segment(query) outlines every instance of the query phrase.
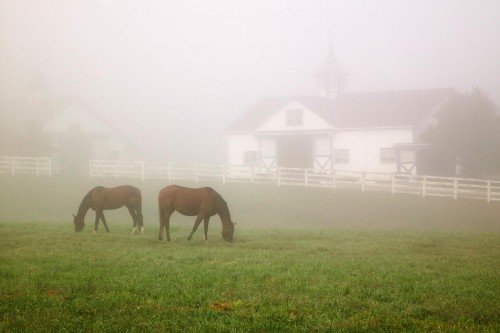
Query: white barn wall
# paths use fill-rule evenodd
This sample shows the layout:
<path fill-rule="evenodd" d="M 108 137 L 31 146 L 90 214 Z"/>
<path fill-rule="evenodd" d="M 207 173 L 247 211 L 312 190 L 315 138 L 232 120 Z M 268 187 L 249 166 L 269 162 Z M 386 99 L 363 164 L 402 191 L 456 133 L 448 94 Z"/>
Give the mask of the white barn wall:
<path fill-rule="evenodd" d="M 381 163 L 380 158 L 380 150 L 383 148 L 392 148 L 394 144 L 401 143 L 413 143 L 413 132 L 412 128 L 396 128 L 394 129 L 358 129 L 337 131 L 333 135 L 332 143 L 333 149 L 349 149 L 349 164 L 334 164 L 334 169 L 339 170 L 366 171 L 377 172 L 393 172 L 397 171 L 397 167 L 396 163 Z"/>
<path fill-rule="evenodd" d="M 338 164 L 334 162 L 333 167 L 337 170 L 357 170 L 359 171 L 364 170 L 365 166 L 364 159 L 365 148 L 365 144 L 364 135 L 362 130 L 351 130 L 347 131 L 339 131 L 334 133 L 332 137 L 332 149 L 345 149 L 349 150 L 349 163 L 344 163 Z M 332 160 L 334 157 L 332 153 Z"/>
<path fill-rule="evenodd" d="M 410 127 L 405 129 L 395 129 L 369 130 L 365 131 L 367 146 L 367 166 L 366 171 L 381 172 L 397 172 L 397 163 L 381 163 L 380 156 L 380 150 L 383 148 L 393 148 L 394 145 L 400 143 L 413 143 L 413 131 Z"/>
<path fill-rule="evenodd" d="M 243 165 L 243 156 L 245 151 L 259 151 L 258 142 L 253 133 L 239 133 L 237 134 L 228 134 L 227 139 L 228 159 L 227 163 L 231 165 Z"/>

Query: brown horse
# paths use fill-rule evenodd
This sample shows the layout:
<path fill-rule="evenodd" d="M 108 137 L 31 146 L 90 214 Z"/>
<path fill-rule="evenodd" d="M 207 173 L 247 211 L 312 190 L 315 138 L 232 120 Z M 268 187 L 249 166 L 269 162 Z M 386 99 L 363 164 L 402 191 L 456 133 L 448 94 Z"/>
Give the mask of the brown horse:
<path fill-rule="evenodd" d="M 112 188 L 107 188 L 100 186 L 93 188 L 83 199 L 80 205 L 76 217 L 73 213 L 75 232 L 80 232 L 85 226 L 84 220 L 87 212 L 90 208 L 96 212 L 94 232 L 97 232 L 98 224 L 101 219 L 107 232 L 109 231 L 103 212 L 105 210 L 111 210 L 120 208 L 126 205 L 133 220 L 133 226 L 132 233 L 133 235 L 136 231 L 137 224 L 140 228 L 142 234 L 144 231 L 143 224 L 141 191 L 137 188 L 129 185 L 125 185 Z"/>
<path fill-rule="evenodd" d="M 209 221 L 212 216 L 218 214 L 222 223 L 222 236 L 225 241 L 233 242 L 234 227 L 227 204 L 220 195 L 216 191 L 209 187 L 195 189 L 175 185 L 171 185 L 161 190 L 158 197 L 160 224 L 159 240 L 163 240 L 163 230 L 166 226 L 167 241 L 170 241 L 169 228 L 170 216 L 176 211 L 187 216 L 197 216 L 192 230 L 188 238 L 190 241 L 202 220 L 204 220 L 204 233 L 205 241 L 208 241 L 207 236 Z"/>

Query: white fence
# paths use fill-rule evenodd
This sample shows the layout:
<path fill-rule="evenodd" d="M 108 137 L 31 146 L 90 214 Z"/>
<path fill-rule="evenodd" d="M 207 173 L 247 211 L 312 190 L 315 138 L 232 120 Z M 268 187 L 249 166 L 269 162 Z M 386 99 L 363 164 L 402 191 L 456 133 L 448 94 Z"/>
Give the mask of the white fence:
<path fill-rule="evenodd" d="M 475 179 L 428 176 L 412 176 L 397 174 L 306 169 L 288 168 L 266 168 L 254 166 L 242 166 L 207 164 L 155 162 L 129 161 L 90 160 L 89 165 L 89 177 L 98 177 L 130 178 L 151 179 L 164 179 L 170 182 L 181 180 L 189 180 L 197 182 L 208 181 L 259 183 L 275 184 L 279 186 L 293 186 L 355 189 L 362 191 L 378 191 L 394 193 L 405 193 L 423 196 L 436 196 L 454 198 L 469 198 L 480 199 L 488 201 L 500 201 L 500 181 L 494 181 Z M 0 173 L 15 175 L 22 175 L 51 176 L 57 173 L 59 169 L 57 161 L 48 158 L 14 157 L 2 156 L 0 160 Z"/>
<path fill-rule="evenodd" d="M 19 157 L 18 157 L 2 156 L 0 158 L 0 173 L 7 173 L 12 175 L 21 174 L 28 174 L 40 176 L 52 176 L 54 172 L 54 167 L 56 166 L 52 159 L 48 158 Z"/>
<path fill-rule="evenodd" d="M 178 180 L 189 180 L 197 182 L 208 180 L 215 180 L 223 183 L 232 182 L 261 183 L 275 184 L 279 186 L 287 185 L 308 187 L 341 188 L 357 189 L 363 191 L 380 191 L 394 193 L 405 193 L 425 196 L 434 196 L 454 198 L 469 198 L 480 199 L 488 201 L 500 201 L 500 181 L 494 181 L 475 179 L 428 176 L 412 176 L 397 174 L 324 170 L 288 168 L 265 168 L 254 166 L 241 166 L 208 164 L 128 161 L 91 160 L 89 167 L 90 177 L 112 177 L 119 178 L 123 177 L 147 179 L 164 179 L 170 182 Z"/>

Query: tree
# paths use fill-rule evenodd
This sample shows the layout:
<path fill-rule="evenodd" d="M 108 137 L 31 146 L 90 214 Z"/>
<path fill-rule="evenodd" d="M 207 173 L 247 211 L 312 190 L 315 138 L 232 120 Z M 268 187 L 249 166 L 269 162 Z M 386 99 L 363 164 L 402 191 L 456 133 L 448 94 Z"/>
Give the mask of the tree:
<path fill-rule="evenodd" d="M 500 116 L 497 111 L 496 105 L 480 90 L 476 88 L 469 93 L 463 94 L 456 94 L 440 111 L 436 116 L 438 124 L 423 134 L 422 140 L 430 144 L 434 151 L 439 153 L 445 160 L 454 162 L 459 159 L 463 169 L 462 174 L 468 176 L 484 177 L 495 175 L 500 175 Z"/>

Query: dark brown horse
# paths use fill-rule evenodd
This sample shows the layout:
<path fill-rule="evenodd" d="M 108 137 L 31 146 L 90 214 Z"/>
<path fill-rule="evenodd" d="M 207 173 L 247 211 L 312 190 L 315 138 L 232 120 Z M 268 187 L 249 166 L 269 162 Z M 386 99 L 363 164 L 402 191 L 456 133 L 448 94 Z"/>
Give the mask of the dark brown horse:
<path fill-rule="evenodd" d="M 210 217 L 218 214 L 222 223 L 222 236 L 225 241 L 233 242 L 234 227 L 227 204 L 220 195 L 216 191 L 209 187 L 195 189 L 175 185 L 171 185 L 161 190 L 158 197 L 160 224 L 159 240 L 163 240 L 163 230 L 166 226 L 167 241 L 170 241 L 169 228 L 170 216 L 176 211 L 187 216 L 197 216 L 192 230 L 188 238 L 189 241 L 197 229 L 202 220 L 204 221 L 204 233 L 205 241 L 207 241 L 207 234 Z"/>
<path fill-rule="evenodd" d="M 100 186 L 93 188 L 83 199 L 80 205 L 76 217 L 73 213 L 75 232 L 80 232 L 85 226 L 84 220 L 87 212 L 90 208 L 96 212 L 94 232 L 97 232 L 98 224 L 101 219 L 107 232 L 109 231 L 103 212 L 105 210 L 111 210 L 120 208 L 126 205 L 133 220 L 133 225 L 132 234 L 136 233 L 136 227 L 139 226 L 142 234 L 144 231 L 143 224 L 141 191 L 137 188 L 129 185 L 125 185 L 112 188 L 107 188 Z"/>

